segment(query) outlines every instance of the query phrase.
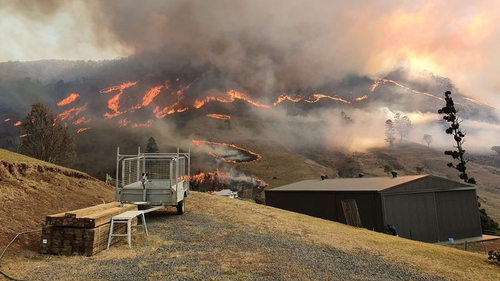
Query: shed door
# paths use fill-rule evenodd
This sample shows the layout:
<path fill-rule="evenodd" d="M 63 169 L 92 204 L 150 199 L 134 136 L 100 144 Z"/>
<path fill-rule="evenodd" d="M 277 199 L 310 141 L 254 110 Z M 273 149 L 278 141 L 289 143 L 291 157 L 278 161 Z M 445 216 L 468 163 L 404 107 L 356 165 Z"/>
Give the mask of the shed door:
<path fill-rule="evenodd" d="M 385 220 L 386 224 L 390 224 L 395 226 L 400 236 L 403 237 L 415 240 L 427 242 L 437 242 L 439 239 L 438 226 L 435 203 L 435 198 L 433 193 L 422 193 L 420 194 L 409 194 L 387 195 L 384 196 L 384 204 Z"/>
<path fill-rule="evenodd" d="M 356 202 L 356 200 L 352 199 L 343 199 L 345 200 L 341 200 L 343 210 L 346 221 L 348 225 L 359 227 L 362 227 L 361 220 L 359 214 L 358 208 Z"/>

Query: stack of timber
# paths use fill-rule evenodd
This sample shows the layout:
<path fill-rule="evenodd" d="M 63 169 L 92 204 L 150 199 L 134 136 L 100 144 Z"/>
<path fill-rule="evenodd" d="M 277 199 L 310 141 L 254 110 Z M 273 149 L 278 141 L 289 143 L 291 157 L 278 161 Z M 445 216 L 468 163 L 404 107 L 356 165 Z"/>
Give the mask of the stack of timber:
<path fill-rule="evenodd" d="M 48 254 L 73 255 L 77 254 L 82 255 L 91 256 L 105 249 L 107 246 L 111 218 L 124 212 L 137 210 L 137 205 L 129 204 L 121 204 L 117 202 L 102 204 L 78 210 L 47 216 L 45 225 L 42 229 L 41 253 Z M 126 224 L 115 224 L 113 233 L 126 233 Z M 137 221 L 135 218 L 132 225 L 137 225 Z M 113 243 L 118 241 L 118 239 L 112 239 Z"/>

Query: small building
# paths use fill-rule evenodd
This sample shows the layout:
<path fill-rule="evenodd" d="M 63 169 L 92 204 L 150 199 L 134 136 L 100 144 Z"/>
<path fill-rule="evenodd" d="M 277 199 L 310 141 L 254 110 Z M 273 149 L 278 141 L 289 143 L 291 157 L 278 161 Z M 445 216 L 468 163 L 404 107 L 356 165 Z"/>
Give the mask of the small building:
<path fill-rule="evenodd" d="M 213 194 L 221 196 L 225 196 L 231 198 L 238 198 L 238 193 L 233 191 L 229 189 L 225 189 L 218 191 L 213 193 Z"/>
<path fill-rule="evenodd" d="M 307 180 L 267 190 L 265 194 L 267 205 L 351 225 L 355 225 L 379 232 L 385 232 L 387 224 L 395 225 L 401 237 L 428 242 L 435 242 L 448 241 L 450 237 L 454 240 L 481 237 L 482 233 L 477 200 L 476 186 L 430 175 L 417 175 L 412 176 L 390 177 Z"/>

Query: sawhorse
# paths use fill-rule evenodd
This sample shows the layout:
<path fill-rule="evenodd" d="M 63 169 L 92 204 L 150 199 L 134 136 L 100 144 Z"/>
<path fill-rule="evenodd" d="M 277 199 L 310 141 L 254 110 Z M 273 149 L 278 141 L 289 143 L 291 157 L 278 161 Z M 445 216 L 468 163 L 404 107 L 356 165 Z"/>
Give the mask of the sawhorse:
<path fill-rule="evenodd" d="M 137 226 L 143 226 L 147 235 L 149 235 L 148 232 L 145 218 L 144 211 L 128 211 L 119 215 L 112 217 L 107 246 L 107 249 L 109 249 L 111 243 L 112 237 L 127 237 L 128 246 L 131 248 L 131 227 L 132 219 L 140 216 L 142 221 L 142 225 Z M 114 225 L 118 223 L 126 223 L 127 225 L 125 234 L 113 234 Z"/>

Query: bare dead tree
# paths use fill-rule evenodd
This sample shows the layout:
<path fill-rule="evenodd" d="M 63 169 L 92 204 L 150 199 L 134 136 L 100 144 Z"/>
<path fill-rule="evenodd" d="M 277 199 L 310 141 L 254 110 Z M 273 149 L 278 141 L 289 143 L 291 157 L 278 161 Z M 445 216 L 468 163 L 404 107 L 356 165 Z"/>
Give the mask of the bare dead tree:
<path fill-rule="evenodd" d="M 402 116 L 402 114 L 398 113 L 394 115 L 394 126 L 399 135 L 401 140 L 404 138 L 408 137 L 410 132 L 412 128 L 412 124 L 410 118 L 407 116 Z"/>

